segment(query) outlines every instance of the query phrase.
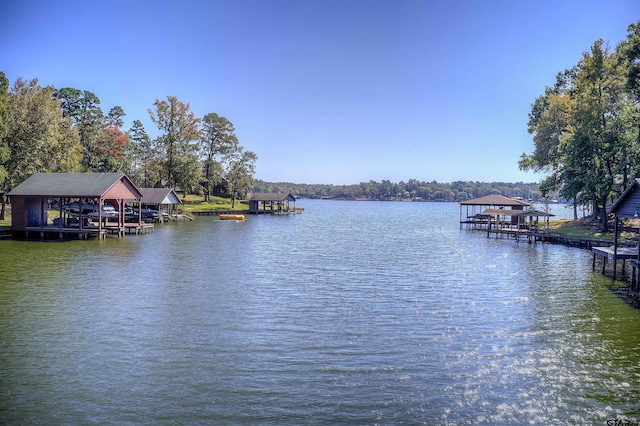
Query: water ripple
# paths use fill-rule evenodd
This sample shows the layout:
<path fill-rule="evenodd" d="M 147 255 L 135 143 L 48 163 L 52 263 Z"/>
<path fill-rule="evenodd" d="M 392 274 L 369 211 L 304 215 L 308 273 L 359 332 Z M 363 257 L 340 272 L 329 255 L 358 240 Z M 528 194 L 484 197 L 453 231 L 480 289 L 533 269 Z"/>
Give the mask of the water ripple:
<path fill-rule="evenodd" d="M 457 205 L 444 203 L 354 203 L 305 200 L 305 214 L 286 217 L 250 217 L 244 222 L 223 222 L 210 218 L 158 227 L 154 235 L 62 244 L 0 241 L 0 422 L 7 424 L 66 423 L 315 424 L 500 424 L 595 423 L 619 416 L 631 419 L 640 416 L 636 395 L 640 392 L 640 336 L 636 333 L 639 315 L 606 290 L 607 280 L 591 272 L 590 253 L 579 249 L 485 238 L 486 234 L 459 230 Z"/>

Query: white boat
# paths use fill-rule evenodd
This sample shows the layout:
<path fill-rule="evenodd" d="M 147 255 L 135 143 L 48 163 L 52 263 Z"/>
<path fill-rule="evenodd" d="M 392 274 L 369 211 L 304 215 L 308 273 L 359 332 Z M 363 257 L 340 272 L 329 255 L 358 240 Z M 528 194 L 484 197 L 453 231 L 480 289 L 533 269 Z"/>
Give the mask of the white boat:
<path fill-rule="evenodd" d="M 104 218 L 117 218 L 118 216 L 119 215 L 114 206 L 109 205 L 105 205 L 103 206 L 102 207 L 101 216 Z M 87 214 L 88 218 L 95 219 L 99 217 L 99 213 L 96 208 L 96 210 L 92 211 Z"/>

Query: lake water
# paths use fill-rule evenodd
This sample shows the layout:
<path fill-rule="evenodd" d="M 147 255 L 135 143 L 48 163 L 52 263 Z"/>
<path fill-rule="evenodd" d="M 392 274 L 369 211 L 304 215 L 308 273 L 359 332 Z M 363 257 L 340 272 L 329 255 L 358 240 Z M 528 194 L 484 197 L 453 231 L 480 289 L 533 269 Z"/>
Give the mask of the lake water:
<path fill-rule="evenodd" d="M 640 419 L 640 314 L 609 291 L 611 280 L 591 271 L 591 254 L 585 250 L 555 245 L 486 238 L 486 233 L 460 230 L 457 203 L 401 203 L 300 200 L 305 213 L 291 216 L 249 216 L 245 222 L 219 221 L 212 217 L 157 226 L 154 234 L 86 241 L 50 242 L 0 241 L 0 424 L 364 424 L 605 424 L 608 418 Z"/>

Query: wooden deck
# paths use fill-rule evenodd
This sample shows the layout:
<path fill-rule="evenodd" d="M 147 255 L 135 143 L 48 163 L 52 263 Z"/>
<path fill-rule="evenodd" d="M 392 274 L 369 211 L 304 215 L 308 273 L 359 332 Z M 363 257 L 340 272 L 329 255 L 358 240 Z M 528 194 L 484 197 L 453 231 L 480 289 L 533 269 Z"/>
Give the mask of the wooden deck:
<path fill-rule="evenodd" d="M 124 227 L 120 228 L 116 224 L 107 222 L 107 225 L 103 225 L 101 229 L 96 225 L 81 228 L 77 226 L 70 226 L 62 227 L 51 225 L 44 227 L 28 227 L 23 230 L 14 230 L 10 232 L 13 237 L 23 237 L 27 239 L 56 240 L 78 239 L 85 240 L 94 237 L 100 239 L 104 239 L 107 234 L 117 234 L 122 237 L 126 234 L 143 234 L 154 232 L 154 224 L 148 223 L 125 223 Z"/>
<path fill-rule="evenodd" d="M 551 232 L 540 230 L 518 229 L 515 227 L 506 227 L 506 228 L 486 230 L 487 237 L 494 236 L 497 238 L 512 238 L 517 240 L 515 241 L 524 240 L 531 242 L 545 242 L 577 247 L 591 250 L 593 247 L 606 247 L 612 244 L 607 240 L 603 240 L 584 238 L 577 238 Z"/>
<path fill-rule="evenodd" d="M 144 234 L 154 232 L 156 226 L 152 223 L 148 223 L 144 222 L 142 223 L 125 223 L 123 228 L 119 227 L 116 225 L 109 225 L 103 226 L 103 229 L 112 234 L 121 232 L 121 235 L 128 234 Z"/>
<path fill-rule="evenodd" d="M 628 260 L 638 259 L 638 248 L 634 247 L 619 246 L 614 250 L 614 246 L 610 246 L 606 247 L 592 247 L 593 257 L 593 261 L 592 268 L 595 272 L 597 259 L 600 259 L 601 263 L 601 272 L 604 276 L 606 272 L 607 261 L 612 262 L 611 269 L 612 278 L 616 281 L 617 271 L 617 262 L 622 260 L 622 275 L 624 278 L 625 272 L 625 261 Z"/>
<path fill-rule="evenodd" d="M 504 227 L 506 228 L 494 229 L 487 229 L 487 237 L 493 235 L 497 238 L 514 238 L 517 242 L 521 239 L 526 239 L 530 242 L 545 241 L 550 234 L 545 232 L 536 230 L 520 229 L 513 227 Z"/>
<path fill-rule="evenodd" d="M 46 240 L 59 239 L 57 240 L 74 239 L 88 239 L 91 237 L 96 237 L 100 239 L 105 238 L 106 234 L 105 228 L 101 230 L 97 227 L 85 227 L 81 228 L 77 227 L 68 227 L 49 226 L 45 227 L 28 227 L 23 230 L 16 230 L 12 231 L 13 236 L 23 236 L 27 239 L 37 238 Z"/>
<path fill-rule="evenodd" d="M 288 210 L 227 210 L 198 211 L 194 211 L 189 213 L 195 216 L 217 216 L 221 214 L 234 214 L 257 215 L 272 214 L 276 215 L 291 214 L 301 214 L 305 208 L 297 207 L 295 208 L 291 208 Z"/>

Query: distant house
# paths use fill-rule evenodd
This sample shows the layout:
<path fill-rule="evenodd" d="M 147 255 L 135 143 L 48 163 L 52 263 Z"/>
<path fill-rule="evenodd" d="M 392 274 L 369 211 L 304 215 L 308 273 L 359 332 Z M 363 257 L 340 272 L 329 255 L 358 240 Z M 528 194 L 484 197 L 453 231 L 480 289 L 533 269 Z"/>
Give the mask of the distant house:
<path fill-rule="evenodd" d="M 212 189 L 212 195 L 217 196 L 228 196 L 229 194 L 229 185 L 227 181 L 223 179 L 222 181 L 217 183 Z"/>
<path fill-rule="evenodd" d="M 140 202 L 143 194 L 124 173 L 37 173 L 28 178 L 9 193 L 12 209 L 12 233 L 22 233 L 39 232 L 42 237 L 47 233 L 57 234 L 61 237 L 66 234 L 74 234 L 84 237 L 91 235 L 103 236 L 107 228 L 117 231 L 119 235 L 124 234 L 125 225 L 124 216 L 124 206 L 126 202 Z M 108 204 L 115 215 L 115 222 L 111 221 L 107 222 L 103 206 Z M 48 216 L 50 208 L 56 208 L 59 216 L 50 220 Z"/>
<path fill-rule="evenodd" d="M 296 199 L 289 193 L 255 193 L 251 195 L 249 202 L 249 211 L 252 212 L 266 211 L 275 212 L 288 212 L 292 209 L 291 204 L 293 202 L 293 210 L 295 210 L 295 203 Z"/>

